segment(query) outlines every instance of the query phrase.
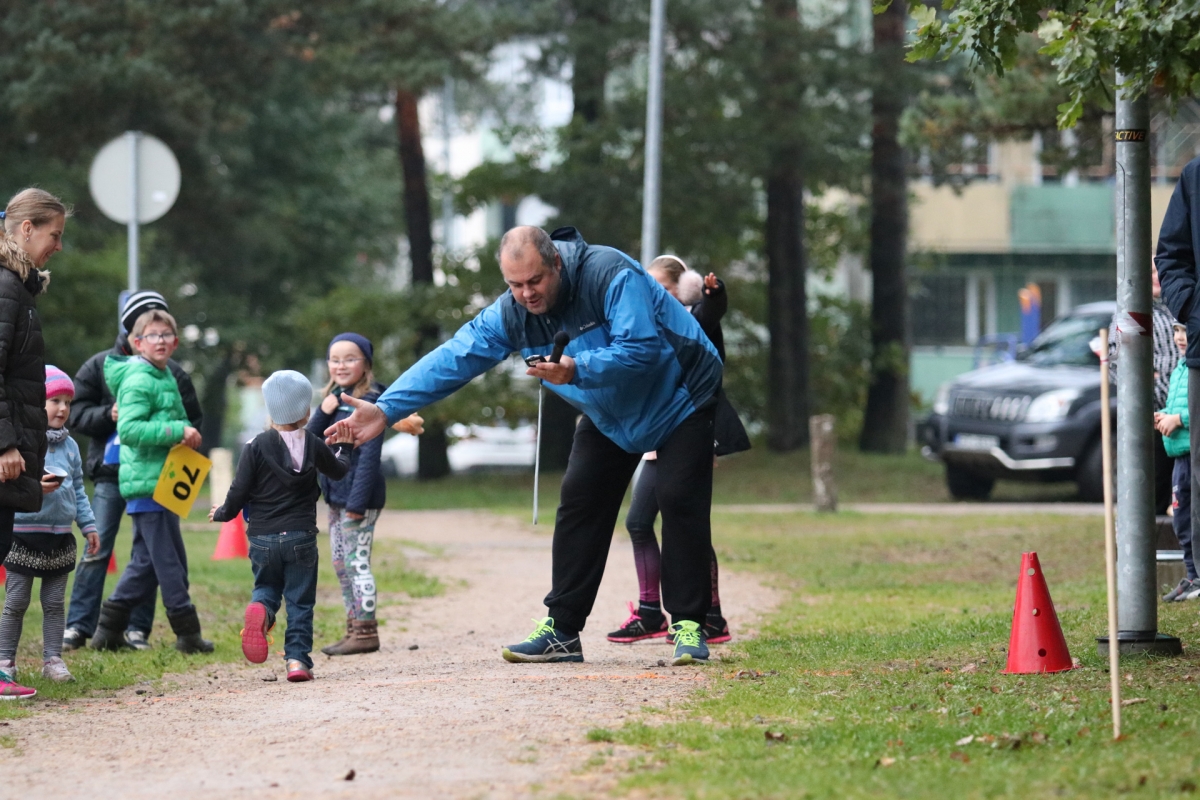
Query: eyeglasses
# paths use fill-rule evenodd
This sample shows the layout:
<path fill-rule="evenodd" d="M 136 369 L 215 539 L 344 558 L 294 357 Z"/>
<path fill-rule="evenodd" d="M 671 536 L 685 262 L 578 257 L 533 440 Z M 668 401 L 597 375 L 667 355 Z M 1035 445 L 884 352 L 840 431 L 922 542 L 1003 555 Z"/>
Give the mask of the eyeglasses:
<path fill-rule="evenodd" d="M 175 342 L 177 335 L 173 333 L 152 333 L 136 337 L 141 341 L 145 341 L 154 344 Z"/>
<path fill-rule="evenodd" d="M 353 367 L 363 362 L 362 358 L 353 357 L 355 358 L 339 359 L 329 359 L 327 362 L 329 366 L 334 367 L 346 366 L 347 367 Z"/>

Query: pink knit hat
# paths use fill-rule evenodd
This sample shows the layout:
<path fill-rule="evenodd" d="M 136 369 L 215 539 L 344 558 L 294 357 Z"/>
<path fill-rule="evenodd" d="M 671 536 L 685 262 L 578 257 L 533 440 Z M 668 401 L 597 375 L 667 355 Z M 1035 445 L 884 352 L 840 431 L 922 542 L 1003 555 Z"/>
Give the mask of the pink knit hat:
<path fill-rule="evenodd" d="M 72 381 L 68 375 L 60 369 L 51 365 L 46 365 L 46 393 L 47 399 L 61 395 L 67 395 L 73 398 L 75 393 L 75 389 Z"/>

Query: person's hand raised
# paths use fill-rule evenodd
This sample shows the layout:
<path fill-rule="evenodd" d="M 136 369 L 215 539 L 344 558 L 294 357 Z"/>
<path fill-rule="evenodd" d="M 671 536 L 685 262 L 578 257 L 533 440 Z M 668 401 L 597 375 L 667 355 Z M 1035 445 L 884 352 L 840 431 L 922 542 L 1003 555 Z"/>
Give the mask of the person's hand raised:
<path fill-rule="evenodd" d="M 386 415 L 377 405 L 353 397 L 349 394 L 344 394 L 341 399 L 354 408 L 353 414 L 325 430 L 326 444 L 335 445 L 338 438 L 346 433 L 351 434 L 355 446 L 360 446 L 382 434 L 387 425 Z"/>
<path fill-rule="evenodd" d="M 416 436 L 422 434 L 424 431 L 423 423 L 424 421 L 422 417 L 415 413 L 396 423 L 392 426 L 394 430 Z"/>
<path fill-rule="evenodd" d="M 717 289 L 719 284 L 716 275 L 710 272 L 709 274 L 705 276 L 704 281 L 705 293 L 708 294 Z"/>
<path fill-rule="evenodd" d="M 320 407 L 325 414 L 332 414 L 338 407 L 340 403 L 339 397 L 332 393 L 327 395 L 322 401 Z"/>

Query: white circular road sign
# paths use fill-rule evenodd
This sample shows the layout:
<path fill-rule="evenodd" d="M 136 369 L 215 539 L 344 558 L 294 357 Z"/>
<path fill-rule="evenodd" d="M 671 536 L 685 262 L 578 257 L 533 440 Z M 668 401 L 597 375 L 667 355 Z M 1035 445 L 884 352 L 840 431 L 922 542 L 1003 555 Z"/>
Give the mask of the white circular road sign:
<path fill-rule="evenodd" d="M 133 186 L 135 179 L 137 186 L 137 222 L 143 224 L 157 220 L 171 208 L 179 193 L 181 176 L 178 162 L 170 148 L 157 138 L 146 134 L 130 132 L 111 140 L 98 152 L 90 168 L 89 183 L 91 194 L 98 207 L 110 219 L 119 223 L 133 222 Z"/>

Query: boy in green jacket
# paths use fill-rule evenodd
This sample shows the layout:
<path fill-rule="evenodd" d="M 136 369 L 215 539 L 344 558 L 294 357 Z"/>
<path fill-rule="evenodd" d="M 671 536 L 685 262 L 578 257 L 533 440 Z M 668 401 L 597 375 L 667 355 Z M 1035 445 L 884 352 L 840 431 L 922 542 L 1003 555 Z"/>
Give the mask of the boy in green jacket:
<path fill-rule="evenodd" d="M 1172 478 L 1173 494 L 1173 527 L 1183 552 L 1186 574 L 1177 586 L 1163 597 L 1164 602 L 1179 602 L 1200 597 L 1200 584 L 1193 556 L 1191 529 L 1191 494 L 1190 423 L 1188 407 L 1188 368 L 1182 356 L 1170 377 L 1169 389 L 1165 408 L 1154 415 L 1155 429 L 1162 434 L 1167 455 L 1175 459 Z M 1181 354 L 1186 353 L 1187 337 L 1185 325 L 1176 321 L 1173 326 L 1174 342 Z"/>
<path fill-rule="evenodd" d="M 194 449 L 201 445 L 201 435 L 189 422 L 175 380 L 167 365 L 178 344 L 176 321 L 168 312 L 156 309 L 139 316 L 128 337 L 139 355 L 130 357 L 109 356 L 104 363 L 104 376 L 120 410 L 117 427 L 120 444 L 119 486 L 133 524 L 134 538 L 131 558 L 114 591 L 102 607 L 98 626 L 89 646 L 95 649 L 118 649 L 124 645 L 123 635 L 132 609 L 161 589 L 169 623 L 177 636 L 176 649 L 188 654 L 213 652 L 213 643 L 202 639 L 198 614 L 190 599 L 186 552 L 181 534 L 179 517 L 151 499 L 170 448 L 181 442 Z"/>

